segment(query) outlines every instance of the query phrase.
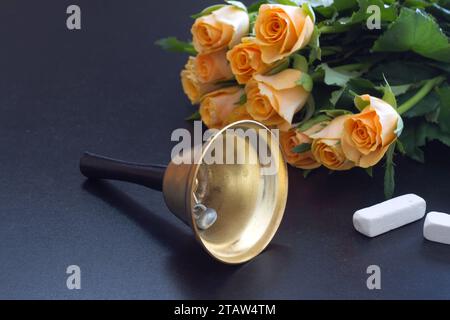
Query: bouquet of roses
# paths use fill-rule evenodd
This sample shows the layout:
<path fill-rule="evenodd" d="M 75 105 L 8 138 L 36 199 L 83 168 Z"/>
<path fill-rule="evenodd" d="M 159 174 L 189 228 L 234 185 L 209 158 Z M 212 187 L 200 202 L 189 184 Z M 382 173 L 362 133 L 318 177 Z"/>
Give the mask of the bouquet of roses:
<path fill-rule="evenodd" d="M 450 73 L 450 0 L 275 0 L 263 0 L 247 6 L 238 1 L 230 1 L 209 7 L 193 17 L 192 42 L 182 42 L 173 37 L 160 40 L 158 44 L 166 50 L 190 54 L 181 76 L 183 88 L 192 104 L 199 105 L 199 109 L 190 119 L 200 119 L 210 128 L 221 128 L 237 120 L 254 119 L 272 128 L 280 129 L 281 145 L 286 159 L 292 166 L 305 170 L 305 175 L 322 166 L 334 171 L 341 171 L 359 167 L 372 174 L 372 168 L 385 158 L 385 197 L 391 197 L 394 192 L 394 156 L 397 152 L 408 156 L 417 161 L 424 162 L 423 148 L 429 141 L 438 140 L 450 147 L 450 88 L 447 81 Z"/>

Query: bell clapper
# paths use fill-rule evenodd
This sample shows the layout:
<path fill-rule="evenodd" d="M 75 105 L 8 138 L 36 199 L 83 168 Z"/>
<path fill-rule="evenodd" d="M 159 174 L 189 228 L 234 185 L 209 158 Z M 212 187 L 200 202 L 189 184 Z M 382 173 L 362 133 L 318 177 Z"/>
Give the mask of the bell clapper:
<path fill-rule="evenodd" d="M 199 201 L 195 192 L 194 191 L 193 195 L 195 203 L 196 203 L 193 209 L 193 212 L 195 219 L 197 227 L 201 230 L 206 230 L 213 226 L 216 221 L 217 221 L 218 216 L 217 211 L 211 208 L 208 208 Z M 196 183 L 198 187 L 198 180 L 196 180 Z"/>

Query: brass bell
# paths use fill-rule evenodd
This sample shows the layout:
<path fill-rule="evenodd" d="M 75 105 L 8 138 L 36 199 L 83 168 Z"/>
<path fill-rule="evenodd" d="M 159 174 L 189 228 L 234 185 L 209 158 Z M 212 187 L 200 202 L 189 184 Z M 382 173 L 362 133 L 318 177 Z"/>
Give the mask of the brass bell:
<path fill-rule="evenodd" d="M 266 127 L 256 121 L 241 121 L 230 125 L 217 133 L 203 145 L 198 161 L 181 163 L 182 158 L 192 160 L 194 151 L 174 159 L 167 167 L 150 165 L 133 164 L 85 153 L 80 160 L 80 169 L 83 175 L 91 179 L 110 179 L 135 183 L 163 192 L 165 201 L 171 212 L 193 229 L 196 238 L 207 252 L 216 259 L 226 264 L 238 264 L 246 262 L 257 256 L 268 246 L 275 234 L 282 220 L 287 200 L 288 186 L 287 168 L 275 135 Z M 239 152 L 246 155 L 244 161 L 231 164 L 221 163 L 208 163 L 207 156 L 213 153 L 215 158 L 226 160 L 231 156 L 236 160 Z M 251 143 L 248 135 L 237 134 L 249 131 L 256 132 L 258 143 Z M 268 168 L 268 161 L 262 161 L 261 152 L 263 148 L 271 160 L 272 172 Z M 232 147 L 223 141 L 232 141 Z"/>

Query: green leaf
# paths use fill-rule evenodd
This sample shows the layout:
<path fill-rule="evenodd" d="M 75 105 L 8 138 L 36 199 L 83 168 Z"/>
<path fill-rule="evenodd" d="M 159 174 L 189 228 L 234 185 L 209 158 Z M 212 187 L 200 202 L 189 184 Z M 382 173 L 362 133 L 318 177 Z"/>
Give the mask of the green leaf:
<path fill-rule="evenodd" d="M 320 111 L 321 110 L 333 109 L 336 107 L 331 104 L 330 100 L 332 96 L 332 94 L 335 89 L 334 87 L 325 85 L 324 83 L 319 82 L 315 82 L 314 85 L 314 89 L 312 93 L 311 93 L 314 98 L 316 106 L 316 110 Z"/>
<path fill-rule="evenodd" d="M 335 7 L 334 6 L 331 6 L 327 7 L 317 7 L 315 10 L 315 12 L 320 13 L 318 14 L 322 16 L 325 18 L 329 19 L 330 22 L 334 22 L 336 17 L 338 16 L 338 13 Z"/>
<path fill-rule="evenodd" d="M 186 53 L 193 56 L 197 55 L 197 53 L 195 49 L 191 43 L 189 43 L 181 41 L 174 37 L 171 37 L 167 38 L 161 39 L 155 42 L 155 44 L 161 47 L 165 50 L 170 52 L 181 53 Z"/>
<path fill-rule="evenodd" d="M 201 120 L 201 116 L 199 111 L 197 111 L 195 112 L 184 120 L 188 121 L 192 121 Z"/>
<path fill-rule="evenodd" d="M 200 18 L 200 17 L 209 15 L 215 11 L 216 11 L 226 6 L 227 5 L 220 4 L 216 5 L 213 5 L 204 9 L 204 10 L 199 13 L 190 16 L 194 19 Z M 242 2 L 238 1 L 225 0 L 225 3 L 236 7 L 242 10 L 247 12 L 247 8 Z"/>
<path fill-rule="evenodd" d="M 395 190 L 395 172 L 394 155 L 396 146 L 394 143 L 388 150 L 386 156 L 385 176 L 384 181 L 384 191 L 386 199 L 390 199 L 393 197 Z"/>
<path fill-rule="evenodd" d="M 396 98 L 406 93 L 410 90 L 416 85 L 413 84 L 406 84 L 404 85 L 390 86 L 392 92 Z M 378 87 L 374 87 L 378 90 L 384 92 L 385 88 L 384 86 L 376 86 Z M 397 104 L 398 106 L 398 101 Z"/>
<path fill-rule="evenodd" d="M 450 133 L 450 86 L 445 86 L 447 87 L 439 88 L 437 91 L 438 96 L 439 94 L 440 100 L 440 110 L 438 120 L 440 129 L 445 132 Z"/>
<path fill-rule="evenodd" d="M 375 82 L 384 82 L 384 78 L 386 78 L 392 87 L 397 86 L 401 86 L 407 84 L 413 84 L 434 78 L 441 74 L 441 72 L 432 67 L 422 63 L 397 60 L 391 60 L 388 62 L 382 62 L 377 64 L 365 77 Z"/>
<path fill-rule="evenodd" d="M 308 144 L 304 143 L 306 144 L 301 144 L 293 148 L 292 151 L 293 153 L 297 153 L 299 154 L 304 153 L 311 150 L 311 148 L 312 144 Z"/>
<path fill-rule="evenodd" d="M 342 12 L 350 10 L 351 9 L 356 11 L 358 3 L 357 0 L 335 0 L 331 2 L 333 3 L 329 5 L 328 1 L 324 1 L 323 6 L 327 7 L 328 6 L 332 5 L 338 12 Z"/>
<path fill-rule="evenodd" d="M 302 4 L 302 8 L 305 13 L 310 17 L 314 24 L 316 21 L 316 17 L 313 9 L 312 8 L 311 3 L 307 2 L 305 2 Z"/>
<path fill-rule="evenodd" d="M 249 15 L 249 29 L 250 31 L 249 36 L 255 37 L 255 26 L 258 15 L 258 12 L 250 12 Z"/>
<path fill-rule="evenodd" d="M 424 163 L 425 160 L 423 151 L 420 148 L 420 146 L 418 146 L 416 137 L 417 135 L 417 128 L 415 124 L 410 123 L 406 126 L 404 131 L 399 141 L 400 141 L 403 146 L 406 155 L 417 162 Z"/>
<path fill-rule="evenodd" d="M 400 140 L 404 147 L 407 156 L 418 162 L 425 163 L 424 154 L 421 148 L 431 141 L 439 141 L 445 145 L 450 147 L 450 134 L 445 132 L 440 129 L 438 125 L 430 123 L 424 122 L 418 123 L 409 123 L 405 128 L 404 132 L 401 137 Z"/>
<path fill-rule="evenodd" d="M 428 3 L 424 0 L 406 0 L 404 5 L 410 8 L 417 8 L 424 9 L 430 6 L 431 4 Z"/>
<path fill-rule="evenodd" d="M 206 8 L 199 13 L 192 15 L 191 14 L 191 18 L 196 19 L 201 17 L 204 16 L 208 15 L 224 7 L 226 5 L 222 4 L 217 4 L 219 5 L 213 5 L 209 7 Z"/>
<path fill-rule="evenodd" d="M 434 141 L 439 141 L 449 147 L 450 147 L 450 134 L 443 132 L 437 125 L 429 123 L 423 122 L 419 127 L 417 133 L 416 140 L 417 138 L 417 144 L 419 147 L 424 146 L 429 142 Z"/>
<path fill-rule="evenodd" d="M 299 54 L 294 54 L 293 56 L 292 54 L 293 64 L 293 68 L 303 72 L 304 73 L 308 73 L 309 71 L 309 67 L 307 59 L 303 56 Z"/>
<path fill-rule="evenodd" d="M 399 17 L 392 23 L 387 31 L 381 36 L 376 41 L 373 47 L 373 51 L 378 52 L 399 52 L 412 51 L 425 57 L 435 60 L 445 62 L 450 62 L 450 45 L 447 37 L 442 31 L 434 19 L 429 15 L 419 9 L 415 10 L 406 8 L 402 8 Z"/>
<path fill-rule="evenodd" d="M 351 115 L 352 113 L 351 111 L 340 109 L 333 109 L 331 110 L 321 110 L 321 113 L 323 113 L 332 118 L 336 118 L 345 115 Z"/>
<path fill-rule="evenodd" d="M 272 2 L 284 5 L 297 6 L 299 5 L 294 1 L 290 0 L 277 0 L 273 1 L 269 1 Z"/>
<path fill-rule="evenodd" d="M 344 109 L 354 105 L 355 97 L 361 94 L 368 94 L 372 96 L 376 96 L 380 93 L 375 87 L 375 85 L 370 81 L 365 79 L 359 78 L 354 78 L 356 79 L 351 79 L 343 89 L 342 93 L 339 98 L 339 96 L 331 96 L 337 99 L 335 107 L 340 107 Z M 335 95 L 339 95 L 340 92 L 336 92 Z"/>
<path fill-rule="evenodd" d="M 397 10 L 395 5 L 389 5 L 382 0 L 357 0 L 358 8 L 352 8 L 352 12 L 348 13 L 351 15 L 342 16 L 336 20 L 337 10 L 321 10 L 321 8 L 317 8 L 316 11 L 324 13 L 331 19 L 327 21 L 327 25 L 321 27 L 321 30 L 327 33 L 336 33 L 347 32 L 354 30 L 362 25 L 365 26 L 368 19 L 373 15 L 368 8 L 372 6 L 377 6 L 380 10 L 380 18 L 382 22 L 393 22 L 397 17 Z"/>
<path fill-rule="evenodd" d="M 303 172 L 303 176 L 305 179 L 309 177 L 308 176 L 312 173 L 313 170 L 304 170 Z"/>
<path fill-rule="evenodd" d="M 278 63 L 270 70 L 266 73 L 266 75 L 271 76 L 279 73 L 289 68 L 290 62 L 289 58 L 287 58 L 282 60 Z"/>
<path fill-rule="evenodd" d="M 396 97 L 392 89 L 386 79 L 385 82 L 385 86 L 383 87 L 384 95 L 382 99 L 382 100 L 386 102 L 390 105 L 395 109 L 397 109 L 397 102 Z"/>
<path fill-rule="evenodd" d="M 435 111 L 439 108 L 440 100 L 438 93 L 434 90 L 424 98 L 420 101 L 411 109 L 403 115 L 406 118 L 412 118 L 424 116 Z M 399 97 L 399 103 L 403 103 L 410 99 L 416 94 L 418 90 L 415 90 Z"/>
<path fill-rule="evenodd" d="M 316 26 L 315 25 L 314 29 L 310 42 L 308 46 L 310 47 L 309 62 L 312 63 L 316 61 L 317 60 L 321 60 L 322 58 L 322 53 L 320 43 L 320 37 L 321 35 L 318 27 Z"/>
<path fill-rule="evenodd" d="M 364 109 L 370 105 L 370 101 L 363 100 L 361 97 L 362 96 L 356 96 L 354 100 L 354 103 L 357 109 L 362 112 Z"/>
<path fill-rule="evenodd" d="M 267 1 L 265 0 L 262 0 L 258 1 L 249 5 L 247 8 L 248 12 L 251 13 L 258 13 L 260 8 L 262 5 L 267 3 Z"/>
<path fill-rule="evenodd" d="M 239 9 L 244 11 L 247 12 L 247 7 L 243 3 L 239 1 L 225 0 L 225 4 L 226 3 L 230 5 L 234 6 Z"/>
<path fill-rule="evenodd" d="M 435 124 L 439 123 L 439 119 L 440 111 L 439 106 L 436 110 L 425 115 L 426 122 L 427 121 L 431 123 L 435 123 Z"/>
<path fill-rule="evenodd" d="M 396 144 L 396 150 L 400 152 L 402 155 L 406 155 L 406 150 L 403 144 L 400 140 L 397 140 L 396 142 L 397 146 Z"/>
<path fill-rule="evenodd" d="M 321 114 L 305 122 L 300 124 L 297 128 L 300 132 L 304 132 L 308 130 L 316 125 L 320 123 L 327 123 L 332 120 L 332 117 L 328 116 L 324 114 Z"/>
<path fill-rule="evenodd" d="M 357 24 L 362 23 L 367 21 L 371 14 L 367 9 L 371 6 L 378 6 L 380 9 L 381 17 L 381 21 L 385 21 L 390 22 L 395 20 L 397 16 L 397 12 L 395 6 L 391 6 L 387 5 L 381 0 L 357 0 L 359 5 L 359 10 L 352 15 L 350 19 L 341 19 L 340 22 L 342 25 L 342 22 L 350 24 Z"/>
<path fill-rule="evenodd" d="M 391 89 L 393 93 L 395 96 L 396 97 L 406 93 L 407 92 L 411 89 L 413 85 L 411 84 L 404 84 L 406 85 L 392 86 L 391 85 Z"/>
<path fill-rule="evenodd" d="M 352 88 L 353 89 L 351 90 L 358 91 L 359 94 L 361 91 L 365 93 L 375 93 L 376 89 L 374 83 L 367 79 L 361 78 L 354 78 L 349 81 L 348 86 Z"/>
<path fill-rule="evenodd" d="M 352 79 L 359 77 L 362 73 L 363 72 L 351 71 L 343 71 L 339 70 L 339 71 L 328 66 L 329 65 L 325 63 L 318 66 L 317 70 L 321 70 L 325 73 L 324 82 L 328 85 L 334 85 L 338 86 L 343 87 Z"/>
<path fill-rule="evenodd" d="M 341 12 L 350 10 L 356 10 L 358 4 L 356 0 L 336 0 L 332 1 L 323 1 L 324 3 L 320 6 L 312 6 L 315 7 L 315 11 L 317 12 L 326 18 L 331 18 Z"/>
<path fill-rule="evenodd" d="M 431 61 L 427 63 L 429 64 L 428 65 L 441 70 L 447 72 L 445 73 L 450 73 L 450 63 L 437 62 Z"/>
<path fill-rule="evenodd" d="M 245 105 L 247 102 L 247 96 L 248 95 L 244 94 L 242 96 L 241 94 L 240 100 L 235 104 L 238 105 Z"/>
<path fill-rule="evenodd" d="M 365 170 L 368 175 L 369 175 L 372 179 L 374 175 L 373 174 L 373 167 L 369 167 L 371 168 L 366 168 Z"/>
<path fill-rule="evenodd" d="M 310 75 L 306 73 L 302 73 L 301 78 L 295 83 L 300 86 L 301 86 L 308 92 L 312 92 L 314 84 L 314 83 Z"/>
<path fill-rule="evenodd" d="M 310 95 L 307 101 L 306 106 L 304 109 L 304 115 L 303 122 L 305 122 L 311 119 L 314 114 L 316 110 L 316 106 L 314 97 L 311 95 Z"/>
<path fill-rule="evenodd" d="M 330 102 L 335 108 L 338 102 L 341 98 L 345 91 L 346 91 L 347 87 L 342 87 L 342 88 L 336 91 L 332 92 Z"/>

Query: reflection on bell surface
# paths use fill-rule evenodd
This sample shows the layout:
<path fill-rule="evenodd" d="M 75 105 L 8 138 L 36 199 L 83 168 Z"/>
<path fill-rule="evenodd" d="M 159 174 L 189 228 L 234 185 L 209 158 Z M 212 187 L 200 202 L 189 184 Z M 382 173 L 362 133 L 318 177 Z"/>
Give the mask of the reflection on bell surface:
<path fill-rule="evenodd" d="M 179 159 L 173 159 L 166 169 L 158 166 L 131 164 L 87 154 L 82 157 L 80 164 L 81 171 L 87 178 L 102 179 L 112 179 L 137 183 L 158 190 L 162 189 L 167 206 L 173 213 L 192 228 L 196 237 L 209 254 L 221 262 L 232 264 L 243 263 L 250 260 L 263 251 L 273 238 L 282 220 L 287 199 L 288 184 L 287 169 L 280 150 L 277 137 L 264 126 L 254 121 L 241 121 L 231 125 L 214 135 L 203 147 L 200 157 L 193 162 L 180 163 Z M 193 157 L 184 155 L 185 160 Z"/>

